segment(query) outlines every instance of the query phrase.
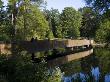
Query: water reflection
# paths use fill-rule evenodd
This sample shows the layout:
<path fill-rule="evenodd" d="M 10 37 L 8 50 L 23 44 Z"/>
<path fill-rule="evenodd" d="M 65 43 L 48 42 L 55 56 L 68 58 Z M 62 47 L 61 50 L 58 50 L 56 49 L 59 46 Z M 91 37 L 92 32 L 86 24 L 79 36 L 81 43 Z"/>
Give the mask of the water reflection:
<path fill-rule="evenodd" d="M 97 68 L 92 68 L 91 71 L 92 77 L 87 74 L 86 74 L 83 72 L 77 73 L 70 76 L 65 76 L 67 77 L 63 76 L 62 80 L 65 82 L 77 82 L 75 81 L 82 82 L 110 82 L 110 74 L 106 74 L 104 78 L 104 81 L 101 81 L 100 78 L 101 77 L 100 74 L 99 67 L 95 67 Z"/>
<path fill-rule="evenodd" d="M 65 73 L 62 79 L 64 82 L 110 82 L 110 67 L 109 69 L 110 65 L 110 50 L 102 49 L 96 49 L 94 53 L 93 54 L 88 56 L 84 58 L 69 62 L 66 64 L 60 66 L 61 70 L 61 71 L 65 72 Z"/>
<path fill-rule="evenodd" d="M 60 57 L 50 60 L 48 62 L 49 67 L 60 66 L 61 65 L 69 62 L 77 59 L 83 58 L 93 53 L 93 49 L 92 49 L 85 51 L 71 54 Z"/>
<path fill-rule="evenodd" d="M 110 82 L 110 74 L 106 74 L 105 77 L 105 82 Z"/>
<path fill-rule="evenodd" d="M 74 82 L 78 81 L 79 82 L 79 81 L 84 82 L 88 82 L 86 81 L 90 78 L 89 77 L 87 74 L 80 72 L 81 73 L 74 74 L 71 76 L 64 77 L 61 79 L 65 82 L 73 82 L 74 80 Z"/>
<path fill-rule="evenodd" d="M 96 82 L 99 81 L 100 75 L 99 67 L 94 67 L 96 68 L 92 67 L 91 74 L 92 72 L 92 77 L 94 78 Z"/>

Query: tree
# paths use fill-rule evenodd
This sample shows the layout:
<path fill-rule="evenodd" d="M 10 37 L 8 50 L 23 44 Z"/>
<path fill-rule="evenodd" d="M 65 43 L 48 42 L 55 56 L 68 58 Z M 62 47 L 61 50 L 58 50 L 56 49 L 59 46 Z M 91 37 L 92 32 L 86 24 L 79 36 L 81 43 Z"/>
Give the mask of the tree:
<path fill-rule="evenodd" d="M 87 4 L 88 5 L 93 7 L 94 9 L 100 11 L 98 12 L 103 11 L 107 11 L 110 7 L 110 0 L 85 0 L 85 1 Z"/>
<path fill-rule="evenodd" d="M 50 30 L 52 30 L 53 35 L 55 38 L 59 38 L 60 36 L 59 25 L 60 27 L 60 16 L 59 18 L 60 14 L 58 10 L 59 9 L 53 9 L 53 7 L 50 11 L 48 10 L 44 10 L 44 13 L 47 20 L 49 22 Z"/>
<path fill-rule="evenodd" d="M 109 42 L 110 38 L 109 40 L 110 32 L 110 21 L 107 19 L 105 19 L 101 22 L 100 27 L 97 31 L 96 34 L 96 41 L 101 42 Z"/>
<path fill-rule="evenodd" d="M 59 67 L 55 67 L 55 68 L 49 70 L 49 73 L 48 71 L 46 75 L 47 77 L 45 82 L 61 82 L 62 81 L 62 77 L 63 75 L 60 68 Z"/>
<path fill-rule="evenodd" d="M 103 19 L 109 19 L 110 21 L 110 9 L 109 9 L 104 13 L 102 15 Z"/>
<path fill-rule="evenodd" d="M 80 13 L 81 12 L 76 11 L 74 8 L 70 7 L 66 7 L 66 9 L 65 7 L 61 14 L 60 18 L 61 22 L 61 29 L 62 37 L 66 37 L 70 38 L 73 37 L 71 38 L 76 38 L 80 36 L 80 31 L 79 30 L 81 26 L 82 17 Z"/>
<path fill-rule="evenodd" d="M 87 4 L 88 5 L 92 7 L 97 13 L 98 11 L 100 15 L 101 14 L 102 19 L 101 17 L 102 21 L 100 25 L 99 24 L 100 28 L 97 30 L 96 35 L 96 40 L 98 41 L 105 42 L 109 40 L 108 38 L 110 36 L 109 32 L 109 25 L 110 17 L 109 12 L 110 14 L 110 8 L 109 10 L 110 6 L 110 0 L 85 0 L 85 1 Z M 109 35 L 109 36 L 108 36 L 108 35 Z"/>
<path fill-rule="evenodd" d="M 8 18 L 7 15 L 6 11 L 2 11 L 1 13 L 0 11 L 0 40 L 3 41 L 7 41 L 11 39 L 11 33 L 10 35 L 11 31 L 11 23 Z M 2 16 L 2 17 L 1 18 L 1 16 Z"/>
<path fill-rule="evenodd" d="M 99 26 L 100 22 L 100 16 L 97 12 L 93 11 L 91 7 L 82 7 L 84 8 L 80 8 L 79 10 L 81 13 L 83 17 L 82 22 L 82 27 L 80 28 L 81 36 L 83 37 L 94 38 L 97 30 Z"/>
<path fill-rule="evenodd" d="M 39 7 L 43 8 L 41 7 L 45 8 L 47 4 L 46 0 L 31 0 L 29 1 L 36 3 Z"/>
<path fill-rule="evenodd" d="M 4 55 L 0 55 L 0 81 L 3 82 L 14 82 L 12 81 L 17 82 L 32 82 L 30 81 L 35 82 L 61 82 L 62 78 L 62 74 L 60 68 L 51 69 L 47 68 L 47 66 L 46 62 L 37 63 L 33 63 L 31 60 L 31 56 L 28 54 L 26 54 L 20 53 L 16 59 L 16 60 L 11 59 L 7 59 L 7 56 L 6 55 L 2 56 Z"/>
<path fill-rule="evenodd" d="M 3 2 L 0 0 L 0 7 L 4 6 L 3 5 Z"/>
<path fill-rule="evenodd" d="M 27 36 L 27 38 L 31 37 L 30 38 L 32 37 L 45 38 L 46 34 L 46 33 L 49 29 L 48 23 L 45 19 L 43 15 L 40 11 L 36 6 L 30 6 L 30 8 L 29 6 L 30 10 L 28 10 L 25 12 L 26 11 L 21 11 L 21 13 L 19 13 L 19 16 L 17 20 L 17 26 L 18 28 L 21 27 L 19 28 L 24 29 L 24 33 L 26 33 L 24 35 L 26 39 Z M 23 30 L 18 29 L 18 31 L 18 32 L 23 31 Z M 19 20 L 24 20 L 22 22 Z M 23 32 L 19 33 L 22 34 L 22 33 Z M 30 13 L 25 13 L 28 12 Z"/>
<path fill-rule="evenodd" d="M 8 12 L 5 10 L 4 9 L 3 2 L 0 1 L 1 5 L 0 10 L 0 39 L 1 41 L 6 40 L 4 41 L 9 40 L 10 40 L 10 35 L 11 29 L 10 26 L 11 28 L 11 23 L 9 17 L 8 16 Z"/>
<path fill-rule="evenodd" d="M 17 40 L 18 37 L 18 39 L 22 39 L 23 41 L 23 39 L 28 40 L 33 37 L 44 38 L 45 38 L 47 31 L 49 30 L 48 23 L 45 19 L 42 13 L 38 8 L 38 5 L 34 4 L 29 0 L 23 0 L 19 1 L 19 2 L 18 7 L 16 4 L 15 6 L 13 5 L 18 3 L 18 2 L 14 2 L 12 1 L 14 0 L 10 1 L 10 3 L 9 7 L 11 7 L 10 11 L 13 11 L 11 12 L 12 14 L 11 13 L 12 18 L 12 22 L 13 20 L 12 24 L 14 27 L 13 26 L 15 33 L 14 31 Z"/>

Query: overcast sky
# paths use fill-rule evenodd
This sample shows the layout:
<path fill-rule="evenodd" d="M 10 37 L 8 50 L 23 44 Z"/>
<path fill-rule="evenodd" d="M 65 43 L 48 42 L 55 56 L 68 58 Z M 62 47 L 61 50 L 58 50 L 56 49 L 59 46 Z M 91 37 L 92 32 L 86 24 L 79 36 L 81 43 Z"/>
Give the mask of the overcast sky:
<path fill-rule="evenodd" d="M 47 9 L 51 9 L 52 8 L 57 9 L 61 12 L 64 8 L 65 7 L 75 7 L 73 8 L 77 9 L 81 7 L 84 7 L 85 5 L 84 0 L 44 0 L 47 1 Z M 1 0 L 4 1 L 5 6 L 6 5 L 8 0 Z"/>

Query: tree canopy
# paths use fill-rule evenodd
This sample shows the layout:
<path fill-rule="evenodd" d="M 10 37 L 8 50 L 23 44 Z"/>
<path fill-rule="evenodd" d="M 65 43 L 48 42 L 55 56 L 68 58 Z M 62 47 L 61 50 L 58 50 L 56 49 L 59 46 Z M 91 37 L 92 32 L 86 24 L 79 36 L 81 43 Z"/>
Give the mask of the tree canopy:
<path fill-rule="evenodd" d="M 85 0 L 85 1 L 89 7 L 90 5 L 97 13 L 98 11 L 101 17 L 100 21 L 102 22 L 99 24 L 99 27 L 96 33 L 96 41 L 102 42 L 106 42 L 104 43 L 109 42 L 110 38 L 109 40 L 110 35 L 109 28 L 110 28 L 109 24 L 110 20 L 110 8 L 109 10 L 110 6 L 110 0 Z"/>
<path fill-rule="evenodd" d="M 102 21 L 100 25 L 100 28 L 97 30 L 96 35 L 96 41 L 101 42 L 109 42 L 110 38 L 109 40 L 110 36 L 110 21 L 107 19 L 106 19 Z"/>
<path fill-rule="evenodd" d="M 29 1 L 31 0 L 19 0 L 21 1 L 17 0 L 15 1 L 13 0 L 9 0 L 8 6 L 6 11 L 4 10 L 1 11 L 0 13 L 1 13 L 0 15 L 2 16 L 1 20 L 2 20 L 0 23 L 2 23 L 0 27 L 1 27 L 1 30 L 0 30 L 2 34 L 3 38 L 5 36 L 10 38 L 11 39 L 13 35 L 17 41 L 17 39 L 20 40 L 30 40 L 30 38 L 35 37 L 39 37 L 37 38 L 44 39 L 47 35 L 47 31 L 49 31 L 49 27 L 48 23 L 45 18 L 43 14 L 36 4 L 31 4 L 33 3 Z M 4 24 L 3 22 L 4 19 Z M 4 31 L 4 35 L 3 33 Z"/>
<path fill-rule="evenodd" d="M 60 34 L 60 29 L 59 31 L 60 26 L 59 28 L 60 24 L 60 14 L 58 10 L 59 9 L 53 9 L 53 8 L 50 10 L 44 10 L 45 15 L 47 20 L 49 23 L 50 28 L 52 31 L 54 37 L 57 38 L 61 37 Z"/>
<path fill-rule="evenodd" d="M 80 28 L 81 36 L 83 37 L 94 38 L 97 30 L 99 26 L 100 22 L 100 15 L 96 12 L 90 7 L 82 7 L 84 8 L 80 8 L 79 10 L 81 13 L 83 17 L 82 22 L 82 27 Z"/>
<path fill-rule="evenodd" d="M 86 5 L 92 6 L 95 10 L 104 11 L 108 10 L 110 7 L 110 0 L 86 0 L 84 1 L 88 4 Z"/>
<path fill-rule="evenodd" d="M 62 37 L 65 37 L 72 38 L 70 37 L 74 38 L 78 38 L 76 37 L 80 36 L 80 31 L 79 30 L 81 26 L 82 17 L 80 12 L 76 11 L 74 8 L 70 7 L 66 7 L 66 9 L 65 7 L 60 16 L 61 28 Z"/>
<path fill-rule="evenodd" d="M 3 2 L 0 0 L 0 7 L 4 6 L 3 5 Z"/>
<path fill-rule="evenodd" d="M 32 5 L 28 6 L 26 10 L 21 9 L 25 6 L 22 5 L 19 9 L 20 9 L 18 14 L 17 19 L 16 27 L 18 30 L 17 29 L 18 33 L 19 34 L 21 34 L 18 36 L 24 35 L 22 33 L 26 33 L 24 34 L 25 39 L 27 36 L 27 40 L 28 38 L 37 37 L 41 39 L 42 37 L 42 39 L 45 38 L 46 34 L 46 33 L 49 29 L 48 23 L 45 19 L 43 13 L 34 5 Z"/>

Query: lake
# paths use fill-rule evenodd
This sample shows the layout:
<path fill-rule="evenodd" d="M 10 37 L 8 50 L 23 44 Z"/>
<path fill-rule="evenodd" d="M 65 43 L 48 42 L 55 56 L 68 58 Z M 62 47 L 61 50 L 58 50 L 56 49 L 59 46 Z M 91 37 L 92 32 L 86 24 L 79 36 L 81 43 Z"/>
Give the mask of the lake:
<path fill-rule="evenodd" d="M 63 73 L 63 78 L 62 78 L 64 82 L 110 82 L 110 49 L 100 48 L 96 48 L 94 49 L 92 54 L 82 58 L 78 59 L 68 62 L 65 64 L 59 66 L 59 67 Z"/>

